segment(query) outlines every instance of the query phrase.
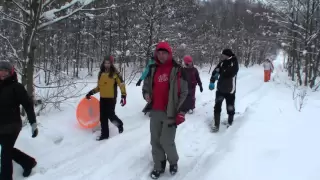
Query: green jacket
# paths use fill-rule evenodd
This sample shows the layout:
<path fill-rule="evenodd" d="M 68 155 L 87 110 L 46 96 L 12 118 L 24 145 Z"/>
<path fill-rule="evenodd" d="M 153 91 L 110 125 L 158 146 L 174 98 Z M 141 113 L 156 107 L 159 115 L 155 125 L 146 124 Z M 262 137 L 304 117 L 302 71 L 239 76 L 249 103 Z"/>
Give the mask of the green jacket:
<path fill-rule="evenodd" d="M 168 118 L 175 118 L 178 113 L 181 112 L 186 113 L 188 109 L 187 103 L 186 98 L 187 100 L 188 90 L 188 85 L 186 75 L 183 68 L 173 60 L 173 67 L 170 74 L 169 97 L 169 99 L 167 107 L 167 114 Z M 154 75 L 156 71 L 157 67 L 157 64 L 153 64 L 149 66 L 150 70 L 144 82 L 142 89 L 143 96 L 144 98 L 147 93 L 149 95 L 152 100 L 153 92 L 153 85 Z"/>

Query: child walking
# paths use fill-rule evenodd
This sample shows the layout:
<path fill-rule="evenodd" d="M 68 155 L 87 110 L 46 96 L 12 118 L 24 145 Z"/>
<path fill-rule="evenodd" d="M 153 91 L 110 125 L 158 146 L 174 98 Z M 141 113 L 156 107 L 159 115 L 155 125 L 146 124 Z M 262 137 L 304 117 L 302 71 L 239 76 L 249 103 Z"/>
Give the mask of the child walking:
<path fill-rule="evenodd" d="M 197 68 L 195 68 L 193 64 L 193 60 L 191 56 L 185 56 L 183 60 L 184 60 L 185 67 L 185 71 L 187 75 L 188 83 L 188 95 L 187 99 L 188 103 L 187 103 L 189 108 L 188 111 L 189 114 L 192 114 L 195 108 L 195 103 L 196 99 L 195 97 L 196 91 L 196 87 L 198 84 L 200 88 L 200 92 L 204 91 L 203 90 L 202 83 Z"/>
<path fill-rule="evenodd" d="M 110 138 L 109 137 L 109 126 L 108 122 L 109 118 L 114 125 L 118 127 L 119 133 L 122 133 L 124 129 L 123 127 L 123 123 L 118 117 L 115 113 L 115 109 L 117 92 L 117 86 L 119 86 L 121 93 L 121 104 L 123 107 L 126 103 L 126 90 L 125 85 L 122 80 L 120 76 L 116 72 L 116 70 L 113 64 L 114 60 L 112 56 L 106 56 L 104 60 L 101 65 L 100 70 L 98 77 L 98 82 L 97 87 L 91 90 L 86 96 L 87 99 L 91 99 L 89 98 L 96 93 L 100 92 L 100 115 L 101 131 L 101 135 L 97 139 L 98 141 Z"/>

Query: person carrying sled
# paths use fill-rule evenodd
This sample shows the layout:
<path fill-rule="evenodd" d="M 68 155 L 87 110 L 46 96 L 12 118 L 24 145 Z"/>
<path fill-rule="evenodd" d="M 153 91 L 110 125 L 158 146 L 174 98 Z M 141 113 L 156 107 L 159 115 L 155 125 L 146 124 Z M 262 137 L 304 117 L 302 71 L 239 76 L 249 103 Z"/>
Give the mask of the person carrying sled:
<path fill-rule="evenodd" d="M 212 90 L 215 88 L 215 81 L 218 80 L 217 87 L 215 102 L 214 111 L 214 119 L 212 129 L 213 133 L 219 131 L 220 123 L 221 109 L 224 98 L 226 102 L 228 116 L 228 120 L 227 127 L 231 126 L 233 122 L 234 118 L 235 110 L 235 102 L 236 84 L 236 80 L 239 67 L 237 59 L 233 52 L 229 49 L 224 49 L 221 56 L 223 60 L 219 62 L 219 63 L 215 68 L 212 73 L 211 79 L 210 80 L 209 89 Z"/>
<path fill-rule="evenodd" d="M 179 158 L 175 143 L 176 127 L 185 120 L 185 112 L 187 111 L 186 104 L 186 100 L 188 93 L 188 86 L 185 74 L 184 69 L 173 60 L 171 46 L 166 42 L 161 42 L 156 46 L 155 55 L 155 62 L 157 63 L 150 66 L 150 72 L 144 81 L 142 90 L 144 99 L 151 104 L 152 109 L 151 112 L 150 126 L 151 138 L 152 153 L 154 164 L 154 168 L 150 175 L 154 179 L 159 178 L 161 174 L 165 172 L 166 164 L 166 160 L 168 160 L 170 164 L 170 172 L 173 176 L 178 170 L 178 162 Z"/>
<path fill-rule="evenodd" d="M 118 117 L 115 113 L 116 98 L 117 92 L 117 86 L 119 86 L 121 91 L 121 104 L 123 107 L 126 103 L 126 90 L 125 85 L 122 81 L 120 76 L 116 72 L 116 70 L 113 64 L 113 56 L 106 56 L 100 67 L 100 71 L 98 75 L 98 82 L 97 87 L 91 90 L 86 96 L 87 99 L 91 99 L 89 98 L 96 93 L 100 92 L 100 115 L 101 131 L 101 135 L 97 139 L 98 141 L 110 138 L 109 137 L 109 126 L 108 122 L 109 118 L 114 125 L 118 127 L 119 133 L 122 133 L 124 129 L 123 127 L 123 123 Z"/>
<path fill-rule="evenodd" d="M 202 82 L 201 81 L 198 70 L 194 67 L 193 62 L 193 60 L 191 56 L 188 55 L 183 58 L 185 66 L 185 70 L 187 75 L 188 83 L 188 97 L 187 99 L 189 107 L 188 108 L 190 114 L 192 114 L 195 108 L 195 104 L 196 98 L 195 99 L 196 90 L 196 86 L 199 85 L 200 91 L 201 92 L 203 92 Z"/>
<path fill-rule="evenodd" d="M 267 60 L 263 63 L 264 71 L 264 82 L 266 82 L 270 81 L 271 77 L 271 73 L 273 72 L 274 68 L 274 67 L 271 60 L 269 59 L 265 59 Z"/>
<path fill-rule="evenodd" d="M 155 63 L 154 58 L 155 57 L 151 57 L 151 58 L 148 63 L 148 64 L 145 68 L 141 76 L 136 84 L 136 86 L 140 86 L 142 81 L 145 79 L 149 72 L 150 66 L 151 65 Z"/>
<path fill-rule="evenodd" d="M 33 101 L 27 92 L 23 85 L 18 82 L 17 75 L 14 69 L 13 65 L 6 61 L 0 61 L 0 112 L 1 116 L 0 127 L 0 134 L 1 156 L 1 169 L 0 180 L 12 180 L 13 168 L 12 159 L 16 162 L 21 165 L 24 170 L 23 174 L 24 178 L 30 176 L 32 170 L 37 164 L 36 160 L 18 149 L 14 147 L 16 141 L 22 128 L 22 120 L 20 114 L 20 104 L 24 108 L 31 126 L 32 134 L 32 138 L 34 138 L 38 135 L 38 131 L 35 112 L 34 109 Z"/>

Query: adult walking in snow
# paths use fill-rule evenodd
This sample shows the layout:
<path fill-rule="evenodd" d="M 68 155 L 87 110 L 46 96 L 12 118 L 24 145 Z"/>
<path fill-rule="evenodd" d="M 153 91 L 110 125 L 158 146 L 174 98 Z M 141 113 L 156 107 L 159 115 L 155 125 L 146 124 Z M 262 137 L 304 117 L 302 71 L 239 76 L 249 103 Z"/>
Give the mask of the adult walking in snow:
<path fill-rule="evenodd" d="M 193 60 L 191 56 L 188 55 L 184 57 L 185 70 L 187 75 L 188 83 L 188 99 L 187 97 L 188 105 L 188 110 L 190 114 L 192 114 L 195 108 L 195 104 L 196 98 L 195 96 L 196 92 L 196 86 L 199 85 L 200 91 L 201 92 L 203 92 L 202 82 L 201 81 L 198 70 L 194 67 L 193 62 Z"/>
<path fill-rule="evenodd" d="M 274 68 L 272 61 L 269 59 L 265 59 L 267 60 L 263 63 L 264 71 L 264 82 L 266 82 L 270 81 L 271 77 L 271 73 L 273 72 Z"/>
<path fill-rule="evenodd" d="M 236 83 L 236 79 L 239 68 L 238 62 L 236 57 L 233 52 L 229 49 L 224 49 L 222 53 L 222 59 L 212 72 L 212 75 L 210 80 L 209 89 L 212 90 L 215 88 L 215 81 L 218 80 L 217 87 L 215 103 L 214 110 L 214 118 L 212 130 L 215 132 L 219 131 L 220 124 L 221 108 L 225 98 L 226 102 L 228 117 L 228 122 L 227 127 L 231 126 L 233 122 L 234 118 L 235 110 L 235 105 Z"/>
<path fill-rule="evenodd" d="M 152 107 L 151 114 L 150 125 L 151 139 L 152 153 L 154 164 L 154 168 L 150 176 L 154 179 L 159 178 L 161 174 L 165 172 L 166 164 L 166 158 L 170 164 L 170 172 L 173 176 L 178 170 L 178 162 L 179 158 L 175 143 L 176 127 L 185 120 L 186 104 L 186 100 L 188 93 L 188 86 L 183 68 L 174 61 L 172 57 L 172 50 L 170 46 L 167 42 L 159 42 L 155 51 L 155 62 L 157 63 L 150 66 L 150 72 L 144 81 L 143 88 L 143 95 L 145 100 L 150 103 Z"/>
<path fill-rule="evenodd" d="M 118 117 L 115 113 L 115 109 L 117 93 L 117 87 L 118 85 L 121 91 L 121 104 L 123 107 L 126 103 L 126 89 L 121 77 L 120 77 L 116 71 L 116 69 L 113 64 L 113 56 L 106 56 L 100 67 L 100 71 L 98 75 L 98 82 L 97 87 L 91 90 L 86 96 L 87 99 L 91 99 L 89 98 L 96 93 L 100 92 L 100 115 L 101 131 L 101 135 L 97 139 L 98 141 L 110 138 L 109 137 L 109 125 L 108 120 L 110 119 L 111 122 L 118 127 L 119 133 L 122 133 L 124 129 L 123 127 L 123 123 Z"/>
<path fill-rule="evenodd" d="M 24 169 L 23 176 L 27 177 L 31 174 L 32 170 L 37 164 L 36 160 L 23 152 L 14 147 L 15 143 L 22 128 L 22 122 L 20 114 L 20 105 L 22 105 L 27 115 L 32 131 L 32 137 L 35 138 L 38 134 L 37 124 L 36 119 L 33 102 L 25 89 L 23 85 L 18 82 L 16 73 L 13 66 L 9 62 L 1 61 L 0 64 L 0 112 L 1 116 L 0 129 L 1 160 L 1 171 L 0 180 L 12 180 L 13 168 L 12 164 L 12 160 L 16 161 Z"/>

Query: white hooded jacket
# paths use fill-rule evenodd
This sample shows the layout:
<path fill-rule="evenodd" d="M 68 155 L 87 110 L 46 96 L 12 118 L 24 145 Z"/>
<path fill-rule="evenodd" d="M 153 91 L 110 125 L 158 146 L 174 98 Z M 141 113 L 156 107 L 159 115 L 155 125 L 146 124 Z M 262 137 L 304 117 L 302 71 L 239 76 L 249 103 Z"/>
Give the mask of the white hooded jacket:
<path fill-rule="evenodd" d="M 265 61 L 263 64 L 264 70 L 269 70 L 273 71 L 274 68 L 272 63 L 269 61 Z"/>

